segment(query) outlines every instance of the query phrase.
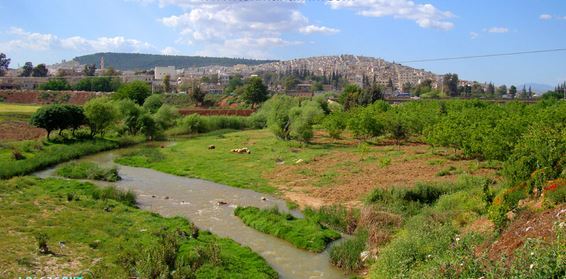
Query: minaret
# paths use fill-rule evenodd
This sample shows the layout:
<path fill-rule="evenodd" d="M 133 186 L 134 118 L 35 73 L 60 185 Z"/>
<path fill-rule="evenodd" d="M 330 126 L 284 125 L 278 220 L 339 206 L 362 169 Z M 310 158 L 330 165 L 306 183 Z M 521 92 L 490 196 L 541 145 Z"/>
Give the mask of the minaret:
<path fill-rule="evenodd" d="M 100 61 L 100 70 L 104 70 L 104 58 L 105 57 L 101 56 Z"/>

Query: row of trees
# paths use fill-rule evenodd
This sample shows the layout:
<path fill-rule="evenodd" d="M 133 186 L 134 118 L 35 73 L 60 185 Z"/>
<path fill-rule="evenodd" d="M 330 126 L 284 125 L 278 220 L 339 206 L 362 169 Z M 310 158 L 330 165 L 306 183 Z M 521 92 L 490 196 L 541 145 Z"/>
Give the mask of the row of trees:
<path fill-rule="evenodd" d="M 122 85 L 120 79 L 115 77 L 108 77 L 87 77 L 80 80 L 76 85 L 72 86 L 68 83 L 66 79 L 62 78 L 54 78 L 50 79 L 45 83 L 39 85 L 39 90 L 51 90 L 55 91 L 72 90 L 84 91 L 101 92 L 113 92 L 118 90 Z"/>
<path fill-rule="evenodd" d="M 90 129 L 90 136 L 103 135 L 111 126 L 118 135 L 135 135 L 142 133 L 149 139 L 154 139 L 164 130 L 173 126 L 177 117 L 176 109 L 168 105 L 163 105 L 162 96 L 157 94 L 152 95 L 148 86 L 142 82 L 133 82 L 123 86 L 112 98 L 107 97 L 93 98 L 82 107 L 71 105 L 51 105 L 42 107 L 32 115 L 30 123 L 35 126 L 46 130 L 48 139 L 52 131 L 59 130 L 59 135 L 65 130 L 73 130 L 73 136 L 78 128 L 85 126 Z"/>

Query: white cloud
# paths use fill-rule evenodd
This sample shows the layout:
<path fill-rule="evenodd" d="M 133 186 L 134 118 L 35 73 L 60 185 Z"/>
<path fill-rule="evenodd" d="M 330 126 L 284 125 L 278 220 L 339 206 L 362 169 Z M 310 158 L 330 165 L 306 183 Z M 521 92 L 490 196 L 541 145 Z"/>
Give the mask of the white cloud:
<path fill-rule="evenodd" d="M 356 11 L 359 15 L 371 17 L 380 17 L 391 16 L 395 18 L 405 19 L 415 21 L 421 28 L 433 28 L 445 30 L 451 30 L 455 25 L 448 19 L 455 17 L 450 11 L 442 11 L 438 9 L 431 4 L 417 4 L 412 1 L 406 0 L 356 0 L 354 1 L 329 1 L 326 3 L 334 9 L 350 9 Z"/>
<path fill-rule="evenodd" d="M 469 33 L 471 40 L 472 38 L 472 40 L 477 38 L 478 36 L 479 38 L 479 34 L 476 32 L 471 32 Z"/>
<path fill-rule="evenodd" d="M 139 52 L 153 47 L 148 43 L 133 39 L 128 39 L 121 36 L 111 37 L 101 37 L 94 39 L 88 39 L 78 36 L 74 36 L 65 38 L 61 38 L 52 34 L 45 34 L 29 32 L 17 27 L 12 27 L 6 32 L 13 37 L 10 41 L 0 42 L 0 45 L 6 46 L 6 50 L 14 50 L 19 49 L 37 51 L 43 51 L 57 49 L 101 52 L 108 51 L 118 51 Z"/>
<path fill-rule="evenodd" d="M 315 33 L 332 34 L 338 33 L 340 31 L 339 29 L 331 28 L 324 26 L 309 25 L 307 26 L 302 27 L 298 30 L 302 33 L 307 34 Z"/>
<path fill-rule="evenodd" d="M 486 30 L 486 31 L 490 33 L 506 33 L 510 30 L 508 28 L 504 27 L 492 27 Z"/>
<path fill-rule="evenodd" d="M 182 53 L 180 51 L 173 47 L 167 46 L 169 47 L 166 47 L 161 50 L 161 54 L 168 55 L 178 55 Z"/>
<path fill-rule="evenodd" d="M 550 20 L 554 19 L 559 20 L 566 20 L 566 16 L 556 16 L 558 15 L 554 16 L 549 14 L 541 14 L 539 17 L 539 19 L 544 20 Z"/>
<path fill-rule="evenodd" d="M 539 17 L 539 19 L 544 20 L 549 20 L 553 18 L 553 16 L 548 14 L 541 14 Z"/>
<path fill-rule="evenodd" d="M 306 35 L 316 33 L 334 34 L 340 30 L 328 27 L 309 24 L 309 19 L 298 10 L 302 2 L 286 1 L 205 1 L 183 0 L 155 0 L 161 6 L 174 5 L 184 9 L 184 13 L 161 18 L 160 22 L 166 26 L 174 28 L 179 32 L 180 38 L 176 42 L 200 48 L 199 54 L 260 58 L 258 57 L 269 57 L 270 50 L 277 47 L 290 46 L 296 45 L 303 42 L 286 40 L 284 35 L 288 33 L 301 33 Z"/>

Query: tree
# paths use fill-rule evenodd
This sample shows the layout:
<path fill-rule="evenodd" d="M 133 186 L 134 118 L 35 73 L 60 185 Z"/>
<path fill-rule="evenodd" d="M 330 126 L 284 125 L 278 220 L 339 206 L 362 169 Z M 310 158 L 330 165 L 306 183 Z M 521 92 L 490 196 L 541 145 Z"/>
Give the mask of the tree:
<path fill-rule="evenodd" d="M 47 139 L 49 139 L 50 133 L 54 130 L 59 130 L 59 134 L 61 135 L 62 131 L 69 128 L 73 129 L 73 135 L 75 129 L 86 123 L 86 119 L 82 108 L 75 105 L 61 105 L 55 104 L 53 105 L 43 106 L 32 115 L 30 120 L 30 124 L 36 127 L 45 129 L 47 132 Z"/>
<path fill-rule="evenodd" d="M 495 86 L 490 82 L 487 87 L 486 93 L 488 97 L 492 98 L 493 96 L 494 98 L 495 92 Z"/>
<path fill-rule="evenodd" d="M 318 92 L 323 90 L 324 88 L 322 83 L 318 81 L 315 81 L 311 86 L 311 88 L 310 88 L 312 92 Z"/>
<path fill-rule="evenodd" d="M 153 94 L 147 98 L 144 103 L 143 106 L 144 109 L 153 114 L 153 113 L 157 112 L 159 108 L 163 105 L 162 96 L 158 94 Z"/>
<path fill-rule="evenodd" d="M 119 99 L 128 99 L 132 100 L 139 105 L 143 105 L 145 99 L 151 95 L 151 90 L 148 84 L 142 81 L 132 81 L 132 82 L 124 84 L 117 90 L 116 94 L 114 94 L 114 98 Z"/>
<path fill-rule="evenodd" d="M 515 97 L 517 93 L 517 89 L 516 86 L 512 85 L 511 85 L 509 89 L 509 94 L 512 98 L 516 98 Z"/>
<path fill-rule="evenodd" d="M 244 83 L 242 80 L 240 75 L 234 75 L 236 76 L 231 76 L 229 79 L 228 84 L 224 90 L 224 92 L 228 94 L 233 92 L 238 88 L 244 85 Z"/>
<path fill-rule="evenodd" d="M 263 84 L 262 78 L 258 77 L 251 77 L 247 82 L 244 88 L 242 97 L 247 103 L 251 103 L 253 109 L 256 104 L 263 102 L 268 99 L 268 95 L 267 86 Z"/>
<path fill-rule="evenodd" d="M 179 117 L 179 113 L 178 112 L 173 106 L 164 104 L 160 107 L 155 114 L 154 117 L 155 120 L 160 129 L 165 130 L 174 126 L 175 124 L 175 120 Z"/>
<path fill-rule="evenodd" d="M 169 75 L 165 75 L 163 79 L 163 86 L 165 93 L 170 93 L 171 89 L 170 81 L 170 77 Z"/>
<path fill-rule="evenodd" d="M 367 105 L 372 104 L 378 100 L 384 99 L 383 98 L 383 90 L 381 86 L 375 83 L 370 87 L 362 90 L 362 91 L 358 98 L 358 104 L 363 106 Z"/>
<path fill-rule="evenodd" d="M 298 82 L 295 77 L 291 76 L 286 76 L 284 80 L 283 81 L 283 86 L 285 91 L 289 91 L 295 89 L 295 88 L 298 83 Z"/>
<path fill-rule="evenodd" d="M 358 101 L 360 98 L 361 93 L 362 95 L 362 90 L 358 85 L 354 84 L 349 84 L 344 87 L 344 88 L 342 93 L 339 98 L 340 104 L 341 102 L 343 106 L 346 111 L 358 105 Z"/>
<path fill-rule="evenodd" d="M 454 97 L 458 96 L 458 85 L 459 79 L 457 74 L 452 74 L 450 73 L 443 76 L 443 94 L 444 92 L 446 96 Z"/>
<path fill-rule="evenodd" d="M 98 134 L 102 135 L 107 128 L 114 123 L 117 118 L 118 113 L 115 107 L 108 98 L 104 97 L 94 98 L 85 103 L 84 108 L 84 113 L 87 118 L 89 126 L 91 130 L 91 136 Z"/>
<path fill-rule="evenodd" d="M 528 93 L 526 89 L 526 86 L 524 85 L 518 97 L 521 99 L 527 99 L 528 97 Z"/>
<path fill-rule="evenodd" d="M 61 78 L 52 78 L 54 79 L 49 79 L 49 81 L 45 83 L 39 85 L 39 89 L 42 90 L 47 90 L 60 91 L 69 90 L 72 88 L 71 87 L 65 79 Z"/>
<path fill-rule="evenodd" d="M 88 76 L 94 76 L 96 71 L 96 65 L 94 64 L 88 64 L 90 65 L 85 65 L 83 71 L 83 75 Z"/>
<path fill-rule="evenodd" d="M 498 87 L 496 91 L 496 95 L 499 97 L 500 97 L 507 94 L 507 89 L 506 85 L 502 85 Z"/>
<path fill-rule="evenodd" d="M 22 68 L 22 73 L 19 75 L 22 77 L 30 77 L 32 74 L 33 70 L 33 66 L 32 62 L 25 62 L 24 66 Z"/>
<path fill-rule="evenodd" d="M 407 82 L 402 85 L 402 92 L 407 93 L 408 93 L 412 92 L 413 88 L 413 87 L 412 83 L 408 82 Z"/>
<path fill-rule="evenodd" d="M 401 112 L 397 110 L 390 110 L 386 115 L 385 120 L 386 118 L 385 125 L 385 129 L 391 136 L 396 142 L 399 148 L 401 141 L 407 139 L 409 134 L 408 126 Z"/>
<path fill-rule="evenodd" d="M 189 93 L 189 97 L 195 102 L 196 106 L 200 106 L 203 103 L 206 96 L 206 92 L 204 92 L 196 82 L 193 82 L 192 85 L 191 89 Z"/>
<path fill-rule="evenodd" d="M 133 101 L 129 99 L 124 99 L 118 102 L 119 115 L 121 119 L 121 123 L 126 131 L 131 135 L 136 135 L 141 130 L 141 126 L 140 119 L 144 112 L 141 106 L 140 106 Z"/>
<path fill-rule="evenodd" d="M 6 72 L 8 69 L 11 59 L 5 57 L 7 56 L 3 53 L 0 53 L 0 76 L 4 76 Z"/>
<path fill-rule="evenodd" d="M 35 77 L 46 77 L 48 73 L 48 70 L 45 64 L 38 64 L 37 66 L 33 68 L 32 72 L 32 76 Z"/>
<path fill-rule="evenodd" d="M 148 140 L 153 140 L 158 135 L 160 131 L 159 127 L 154 119 L 150 114 L 146 113 L 145 113 L 141 115 L 139 120 L 139 124 L 141 128 L 141 132 L 145 135 Z"/>
<path fill-rule="evenodd" d="M 111 77 L 109 76 L 119 76 L 121 73 L 117 71 L 112 67 L 109 67 L 104 71 L 103 76 Z"/>

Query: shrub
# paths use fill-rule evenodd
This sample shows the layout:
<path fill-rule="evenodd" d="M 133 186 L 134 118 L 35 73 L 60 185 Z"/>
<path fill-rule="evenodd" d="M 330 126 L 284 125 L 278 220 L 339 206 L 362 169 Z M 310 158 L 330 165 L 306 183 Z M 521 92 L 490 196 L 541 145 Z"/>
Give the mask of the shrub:
<path fill-rule="evenodd" d="M 351 272 L 357 271 L 363 267 L 363 263 L 361 258 L 361 254 L 366 248 L 367 236 L 367 232 L 359 232 L 353 238 L 345 240 L 333 247 L 330 251 L 330 259 L 331 263 L 341 269 Z"/>
<path fill-rule="evenodd" d="M 159 108 L 163 105 L 162 95 L 158 94 L 153 94 L 150 96 L 144 101 L 143 106 L 144 109 L 152 114 L 157 112 Z"/>
<path fill-rule="evenodd" d="M 313 221 L 308 219 L 302 219 L 296 218 L 289 214 L 279 213 L 276 208 L 269 210 L 263 210 L 253 207 L 238 207 L 234 213 L 247 225 L 262 232 L 281 238 L 300 248 L 315 252 L 319 252 L 323 251 L 328 243 L 341 237 L 340 234 L 332 230 L 328 229 Z"/>
<path fill-rule="evenodd" d="M 51 79 L 46 83 L 40 84 L 39 87 L 40 90 L 50 90 L 57 91 L 70 90 L 71 88 L 67 81 L 65 79 L 61 78 L 53 78 L 55 79 Z"/>
<path fill-rule="evenodd" d="M 355 231 L 357 227 L 357 223 L 360 215 L 360 211 L 356 209 L 351 208 L 347 208 L 341 205 L 332 205 L 328 206 L 323 206 L 318 209 L 306 208 L 304 211 L 305 217 L 319 223 L 344 233 L 351 234 Z"/>
<path fill-rule="evenodd" d="M 114 98 L 119 99 L 129 99 L 133 101 L 139 105 L 143 105 L 146 98 L 148 98 L 151 94 L 151 89 L 147 83 L 143 81 L 133 81 L 122 85 L 113 96 Z"/>
<path fill-rule="evenodd" d="M 64 177 L 76 179 L 84 179 L 99 180 L 113 182 L 120 180 L 122 178 L 118 175 L 118 171 L 116 167 L 106 168 L 101 167 L 94 163 L 88 162 L 73 162 L 65 164 L 57 169 L 56 174 Z"/>
<path fill-rule="evenodd" d="M 340 138 L 341 135 L 344 130 L 347 126 L 347 115 L 349 114 L 342 112 L 332 112 L 332 113 L 325 117 L 322 123 L 323 128 L 327 131 L 330 137 L 335 138 Z"/>

